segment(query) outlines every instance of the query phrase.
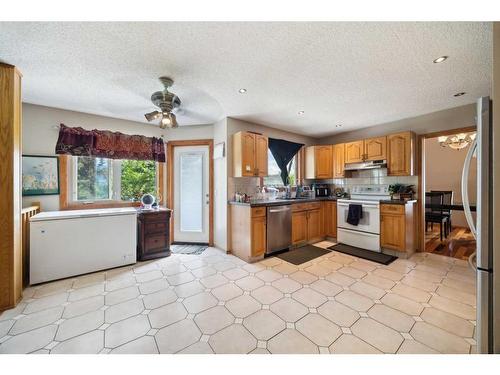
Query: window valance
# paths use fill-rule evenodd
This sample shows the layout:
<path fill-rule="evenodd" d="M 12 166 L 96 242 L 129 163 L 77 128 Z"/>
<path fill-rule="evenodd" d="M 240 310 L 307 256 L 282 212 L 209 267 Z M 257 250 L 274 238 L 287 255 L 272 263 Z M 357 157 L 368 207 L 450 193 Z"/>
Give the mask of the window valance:
<path fill-rule="evenodd" d="M 101 157 L 113 159 L 148 160 L 152 160 L 160 162 L 165 162 L 165 149 L 163 140 L 160 138 L 137 135 L 129 135 L 118 132 L 105 131 L 96 129 L 92 130 L 86 130 L 80 127 L 70 127 L 60 124 L 59 135 L 55 150 L 56 154 L 64 154 L 76 156 L 86 156 Z"/>

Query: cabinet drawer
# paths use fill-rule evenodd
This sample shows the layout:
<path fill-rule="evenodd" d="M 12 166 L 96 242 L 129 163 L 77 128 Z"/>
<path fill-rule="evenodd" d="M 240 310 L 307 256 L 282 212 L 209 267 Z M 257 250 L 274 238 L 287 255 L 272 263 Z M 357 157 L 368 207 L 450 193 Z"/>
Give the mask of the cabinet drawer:
<path fill-rule="evenodd" d="M 295 203 L 297 204 L 292 204 L 292 212 L 304 211 L 310 209 L 309 207 L 309 203 Z"/>
<path fill-rule="evenodd" d="M 166 222 L 164 221 L 160 221 L 156 222 L 148 222 L 145 226 L 145 233 L 149 234 L 156 233 L 166 233 L 168 227 Z"/>
<path fill-rule="evenodd" d="M 143 220 L 149 224 L 149 223 L 156 222 L 166 222 L 167 220 L 167 213 L 157 213 L 159 214 L 148 215 L 144 215 L 144 219 Z"/>
<path fill-rule="evenodd" d="M 259 217 L 266 216 L 266 207 L 262 206 L 264 207 L 253 207 L 251 210 L 251 217 Z"/>
<path fill-rule="evenodd" d="M 313 203 L 308 203 L 308 208 L 307 208 L 308 210 L 319 209 L 321 208 L 321 202 L 311 202 Z"/>
<path fill-rule="evenodd" d="M 164 235 L 156 235 L 154 236 L 150 236 L 146 237 L 145 242 L 145 248 L 146 252 L 148 252 L 152 250 L 159 250 L 163 249 L 167 247 L 167 237 Z"/>
<path fill-rule="evenodd" d="M 380 206 L 380 210 L 381 214 L 387 213 L 390 214 L 405 214 L 405 207 L 404 205 L 396 204 L 383 204 Z"/>

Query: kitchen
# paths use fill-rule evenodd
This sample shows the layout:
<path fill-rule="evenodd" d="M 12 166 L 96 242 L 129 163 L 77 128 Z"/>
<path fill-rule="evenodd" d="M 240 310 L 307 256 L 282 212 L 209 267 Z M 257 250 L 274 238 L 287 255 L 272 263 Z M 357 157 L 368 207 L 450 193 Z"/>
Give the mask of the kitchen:
<path fill-rule="evenodd" d="M 404 258 L 410 257 L 417 250 L 417 231 L 416 192 L 411 191 L 416 188 L 418 180 L 415 176 L 415 134 L 410 131 L 341 144 L 329 145 L 313 145 L 299 149 L 296 164 L 298 178 L 296 187 L 287 187 L 280 197 L 271 200 L 257 199 L 247 196 L 240 198 L 244 202 L 231 201 L 232 238 L 234 242 L 231 251 L 246 261 L 255 261 L 276 251 L 313 243 L 326 239 L 335 239 L 339 242 L 358 249 L 363 249 Z M 267 147 L 259 147 L 258 139 L 266 137 L 260 134 L 239 132 L 233 135 L 233 176 L 255 176 L 259 170 L 267 170 L 267 166 L 258 164 L 260 159 L 267 162 Z M 361 213 L 358 223 L 350 224 L 347 219 L 352 204 L 360 205 Z M 405 182 L 402 188 L 411 193 L 397 193 L 399 199 L 393 199 L 389 190 L 390 184 Z M 280 209 L 289 213 L 275 223 L 271 214 Z M 301 185 L 303 181 L 314 186 Z M 276 206 L 272 211 L 267 207 Z M 248 247 L 241 248 L 240 244 Z"/>
<path fill-rule="evenodd" d="M 491 264 L 481 258 L 471 266 L 466 259 L 425 251 L 425 193 L 434 187 L 426 185 L 424 161 L 426 136 L 474 126 L 483 146 L 476 146 L 484 166 L 488 166 L 489 111 L 478 109 L 477 98 L 492 95 L 492 23 L 186 23 L 55 24 L 42 23 L 0 23 L 8 64 L 0 63 L 2 87 L 12 93 L 5 105 L 18 115 L 6 118 L 12 143 L 23 153 L 12 150 L 7 161 L 22 166 L 22 184 L 13 184 L 0 202 L 16 211 L 9 217 L 14 240 L 2 244 L 10 258 L 0 257 L 0 266 L 12 271 L 0 303 L 0 353 L 152 353 L 229 354 L 480 353 L 493 352 L 490 292 Z M 176 51 L 199 51 L 200 58 L 169 52 L 147 38 L 160 33 Z M 142 55 L 120 48 L 119 40 L 134 48 L 141 39 L 151 65 L 144 64 Z M 494 245 L 485 243 L 485 218 L 477 216 L 483 242 L 476 242 L 483 255 Z M 54 50 L 61 54 L 78 44 L 78 53 L 46 65 Z M 93 36 L 106 48 L 93 49 L 84 41 Z M 42 172 L 29 159 L 43 160 L 50 173 Z M 488 219 L 485 196 L 476 202 Z M 65 100 L 76 90 L 82 93 L 74 104 Z M 103 62 L 98 67 L 88 63 L 94 59 Z M 82 72 L 76 80 L 72 66 Z M 478 172 L 471 183 L 483 180 Z"/>

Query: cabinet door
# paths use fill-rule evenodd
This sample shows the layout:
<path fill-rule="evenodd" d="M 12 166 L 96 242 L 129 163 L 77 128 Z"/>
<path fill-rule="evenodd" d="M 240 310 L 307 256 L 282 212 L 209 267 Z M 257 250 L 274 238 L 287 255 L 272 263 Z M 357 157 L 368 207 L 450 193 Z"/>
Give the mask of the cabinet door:
<path fill-rule="evenodd" d="M 333 146 L 333 177 L 336 178 L 343 178 L 344 176 L 344 152 L 345 152 L 344 148 L 344 144 L 338 144 Z"/>
<path fill-rule="evenodd" d="M 268 175 L 268 138 L 264 136 L 260 135 L 255 135 L 255 167 L 257 171 L 258 176 L 263 177 Z"/>
<path fill-rule="evenodd" d="M 297 212 L 292 212 L 292 244 L 294 245 L 307 242 L 307 211 L 301 211 Z"/>
<path fill-rule="evenodd" d="M 322 226 L 321 219 L 321 213 L 319 209 L 317 209 L 308 211 L 307 220 L 307 240 L 309 241 L 318 240 L 322 239 L 321 231 L 322 233 L 321 226 Z"/>
<path fill-rule="evenodd" d="M 333 237 L 336 238 L 337 234 L 337 207 L 336 202 L 332 201 L 327 201 L 326 203 L 325 222 L 325 235 L 329 237 Z"/>
<path fill-rule="evenodd" d="M 253 257 L 261 255 L 265 253 L 266 249 L 266 215 L 261 217 L 255 217 L 251 219 L 251 232 L 252 250 L 251 254 Z"/>
<path fill-rule="evenodd" d="M 255 159 L 255 134 L 243 132 L 241 135 L 241 152 L 242 168 L 243 168 L 242 172 L 242 176 L 253 176 L 257 174 L 256 170 Z"/>
<path fill-rule="evenodd" d="M 405 251 L 406 246 L 405 231 L 405 216 L 401 215 L 383 214 L 381 217 L 380 239 L 381 243 L 381 247 L 387 248 L 400 251 Z"/>
<path fill-rule="evenodd" d="M 364 160 L 382 160 L 387 159 L 387 145 L 386 143 L 387 139 L 384 135 L 384 137 L 379 137 L 367 139 L 364 140 Z"/>
<path fill-rule="evenodd" d="M 405 132 L 387 136 L 388 150 L 388 175 L 398 176 L 411 175 L 412 173 L 412 136 L 411 132 Z"/>
<path fill-rule="evenodd" d="M 326 179 L 334 177 L 333 176 L 332 156 L 332 146 L 328 145 L 323 146 L 315 146 L 315 172 L 316 178 L 321 179 Z"/>
<path fill-rule="evenodd" d="M 350 142 L 345 144 L 345 163 L 351 163 L 362 162 L 363 160 L 364 149 L 363 144 L 363 140 L 359 140 L 361 141 Z"/>

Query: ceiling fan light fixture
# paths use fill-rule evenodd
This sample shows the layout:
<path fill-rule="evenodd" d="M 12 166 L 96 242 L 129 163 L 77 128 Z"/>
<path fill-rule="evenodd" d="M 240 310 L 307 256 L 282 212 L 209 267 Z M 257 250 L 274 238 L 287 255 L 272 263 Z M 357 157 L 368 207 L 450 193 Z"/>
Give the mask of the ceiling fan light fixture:
<path fill-rule="evenodd" d="M 152 111 L 154 112 L 147 113 L 144 115 L 147 121 L 150 122 L 160 117 L 161 113 L 162 112 L 156 111 Z"/>

